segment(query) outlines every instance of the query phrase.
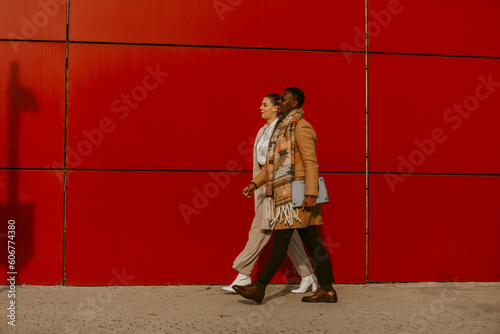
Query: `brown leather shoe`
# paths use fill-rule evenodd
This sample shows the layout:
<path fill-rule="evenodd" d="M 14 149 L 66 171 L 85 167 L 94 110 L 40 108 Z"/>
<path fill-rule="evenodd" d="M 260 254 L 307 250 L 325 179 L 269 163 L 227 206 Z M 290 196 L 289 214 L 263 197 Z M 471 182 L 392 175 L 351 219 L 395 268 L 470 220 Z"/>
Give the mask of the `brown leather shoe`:
<path fill-rule="evenodd" d="M 249 285 L 243 286 L 237 285 L 233 285 L 233 289 L 239 294 L 243 297 L 247 299 L 251 299 L 255 302 L 259 304 L 261 304 L 262 301 L 264 297 L 264 294 L 259 293 L 256 284 L 251 284 Z"/>
<path fill-rule="evenodd" d="M 324 291 L 324 290 L 320 288 L 311 296 L 302 298 L 302 302 L 319 303 L 317 302 L 336 303 L 337 301 L 337 295 L 335 290 L 331 291 Z"/>

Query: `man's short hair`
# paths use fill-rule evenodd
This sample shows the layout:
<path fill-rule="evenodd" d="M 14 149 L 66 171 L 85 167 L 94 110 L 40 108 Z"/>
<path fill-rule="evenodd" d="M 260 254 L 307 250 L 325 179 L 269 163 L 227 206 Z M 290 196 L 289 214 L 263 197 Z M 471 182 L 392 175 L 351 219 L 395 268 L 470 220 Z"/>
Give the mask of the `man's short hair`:
<path fill-rule="evenodd" d="M 300 89 L 295 87 L 289 87 L 284 89 L 287 91 L 293 94 L 294 98 L 296 99 L 298 103 L 298 107 L 301 108 L 305 100 L 304 92 Z"/>

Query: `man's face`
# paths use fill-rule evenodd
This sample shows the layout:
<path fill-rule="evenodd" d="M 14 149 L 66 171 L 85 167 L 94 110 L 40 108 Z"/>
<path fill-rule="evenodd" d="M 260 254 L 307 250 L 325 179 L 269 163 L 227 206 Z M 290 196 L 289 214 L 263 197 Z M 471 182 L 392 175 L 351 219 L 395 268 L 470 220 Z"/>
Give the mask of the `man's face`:
<path fill-rule="evenodd" d="M 292 110 L 297 109 L 297 105 L 298 105 L 297 101 L 294 97 L 292 93 L 288 91 L 284 91 L 281 95 L 280 102 L 281 111 L 284 115 L 288 115 Z"/>

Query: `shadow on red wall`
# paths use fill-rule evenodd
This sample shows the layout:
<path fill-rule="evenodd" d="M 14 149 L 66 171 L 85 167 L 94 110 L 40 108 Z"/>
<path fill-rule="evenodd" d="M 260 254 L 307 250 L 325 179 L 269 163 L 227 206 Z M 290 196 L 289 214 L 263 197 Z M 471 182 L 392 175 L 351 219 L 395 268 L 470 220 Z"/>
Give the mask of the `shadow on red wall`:
<path fill-rule="evenodd" d="M 7 171 L 7 183 L 4 188 L 7 193 L 7 203 L 0 203 L 0 218 L 2 228 L 0 231 L 0 247 L 2 248 L 1 265 L 6 268 L 5 272 L 18 272 L 17 280 L 22 279 L 22 269 L 29 261 L 33 254 L 34 204 L 22 203 L 23 196 L 19 189 L 19 171 L 12 169 Z M 24 87 L 19 81 L 19 66 L 17 62 L 12 62 L 10 66 L 10 75 L 7 93 L 7 118 L 8 128 L 7 143 L 8 147 L 7 152 L 7 168 L 17 168 L 19 164 L 19 154 L 20 114 L 24 111 L 32 112 L 38 110 L 38 105 L 34 95 L 28 87 Z"/>

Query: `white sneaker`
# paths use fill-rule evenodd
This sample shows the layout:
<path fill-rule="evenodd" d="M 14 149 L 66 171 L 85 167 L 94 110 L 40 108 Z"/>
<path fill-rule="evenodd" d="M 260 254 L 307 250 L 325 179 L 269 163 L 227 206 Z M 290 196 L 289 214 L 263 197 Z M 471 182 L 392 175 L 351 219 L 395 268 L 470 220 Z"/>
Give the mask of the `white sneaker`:
<path fill-rule="evenodd" d="M 310 286 L 312 286 L 312 293 L 316 292 L 318 288 L 317 281 L 316 277 L 312 274 L 303 278 L 302 279 L 299 288 L 291 291 L 293 293 L 303 293 L 307 292 Z"/>
<path fill-rule="evenodd" d="M 235 292 L 233 288 L 231 287 L 234 285 L 248 285 L 252 283 L 251 278 L 252 277 L 242 274 L 238 274 L 236 278 L 231 285 L 223 287 L 222 289 L 226 291 L 233 292 Z"/>

